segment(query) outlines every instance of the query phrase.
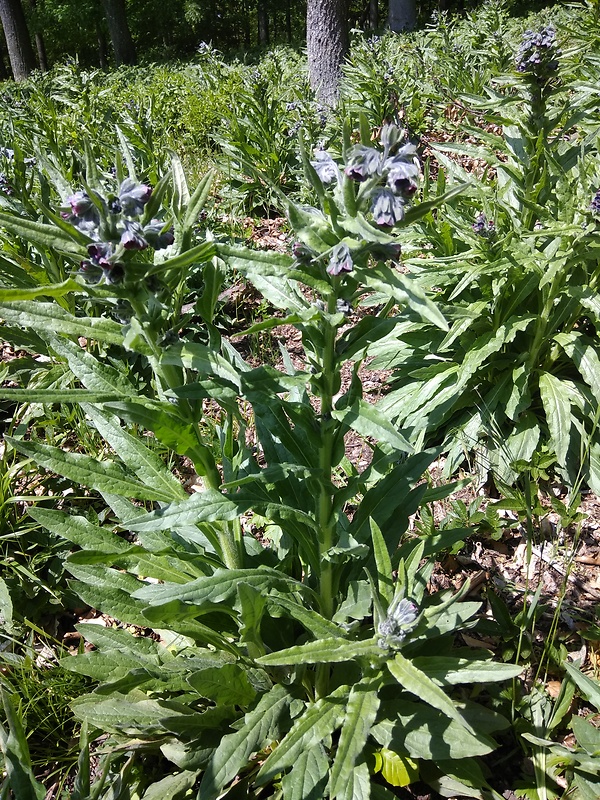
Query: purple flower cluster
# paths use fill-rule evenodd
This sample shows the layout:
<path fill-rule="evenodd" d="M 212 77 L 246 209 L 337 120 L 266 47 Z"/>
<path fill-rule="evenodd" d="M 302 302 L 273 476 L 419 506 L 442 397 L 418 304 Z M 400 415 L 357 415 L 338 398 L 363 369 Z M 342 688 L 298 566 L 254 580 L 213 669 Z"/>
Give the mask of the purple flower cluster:
<path fill-rule="evenodd" d="M 417 190 L 417 180 L 419 168 L 416 158 L 416 147 L 409 143 L 400 146 L 401 134 L 396 126 L 386 125 L 382 130 L 380 140 L 383 147 L 383 151 L 360 144 L 351 149 L 344 172 L 351 179 L 362 183 L 371 179 L 374 185 L 369 194 L 371 203 L 370 210 L 376 225 L 387 228 L 392 228 L 404 218 L 404 207 Z"/>
<path fill-rule="evenodd" d="M 493 220 L 488 220 L 486 214 L 482 212 L 477 215 L 475 222 L 472 226 L 472 228 L 476 235 L 489 240 L 494 238 L 496 234 L 495 224 Z"/>
<path fill-rule="evenodd" d="M 517 71 L 532 78 L 538 83 L 544 83 L 551 79 L 557 73 L 559 65 L 558 57 L 562 54 L 556 43 L 556 32 L 553 26 L 549 25 L 536 32 L 531 30 L 525 32 L 519 49 L 516 56 L 516 67 Z"/>
<path fill-rule="evenodd" d="M 593 198 L 589 207 L 591 212 L 596 216 L 600 216 L 600 190 L 597 190 Z"/>
<path fill-rule="evenodd" d="M 94 192 L 92 197 L 86 191 L 79 191 L 67 198 L 68 207 L 62 209 L 62 217 L 92 240 L 87 249 L 89 259 L 81 263 L 80 271 L 90 282 L 98 282 L 103 276 L 107 283 L 118 283 L 124 275 L 123 255 L 130 251 L 143 251 L 149 246 L 156 250 L 167 247 L 174 242 L 173 232 L 161 221 L 155 218 L 143 226 L 139 220 L 152 194 L 152 187 L 127 178 L 120 185 L 118 195 L 109 195 L 107 199 Z"/>
<path fill-rule="evenodd" d="M 379 623 L 377 630 L 381 637 L 378 642 L 378 646 L 383 649 L 398 648 L 402 643 L 405 638 L 408 631 L 408 627 L 417 619 L 418 613 L 417 605 L 404 598 L 392 601 L 388 609 L 387 617 Z"/>

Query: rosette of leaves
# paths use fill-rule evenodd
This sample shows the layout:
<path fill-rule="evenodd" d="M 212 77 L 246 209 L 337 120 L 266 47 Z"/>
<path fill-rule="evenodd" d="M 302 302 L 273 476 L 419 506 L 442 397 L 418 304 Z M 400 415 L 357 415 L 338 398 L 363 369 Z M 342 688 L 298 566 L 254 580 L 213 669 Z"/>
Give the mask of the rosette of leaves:
<path fill-rule="evenodd" d="M 500 664 L 454 645 L 456 631 L 477 625 L 479 604 L 466 599 L 467 590 L 429 595 L 426 589 L 436 553 L 465 538 L 463 527 L 406 539 L 409 520 L 421 503 L 447 495 L 453 487 L 429 490 L 421 478 L 437 451 L 420 452 L 364 397 L 358 367 L 371 345 L 398 326 L 429 320 L 446 331 L 446 320 L 413 278 L 397 270 L 398 244 L 394 231 L 426 215 L 449 196 L 416 204 L 419 165 L 397 129 L 388 126 L 375 143 L 365 129 L 358 144 L 347 130 L 343 165 L 324 157 L 304 159 L 308 180 L 320 200 L 320 209 L 286 204 L 300 246 L 295 256 L 218 244 L 216 252 L 244 275 L 277 311 L 244 333 L 294 324 L 302 336 L 303 362 L 295 365 L 283 349 L 283 367 L 250 366 L 216 330 L 211 314 L 220 288 L 218 264 L 204 262 L 205 284 L 214 290 L 198 304 L 210 337 L 202 344 L 183 334 L 178 342 L 166 342 L 154 295 L 126 277 L 133 260 L 123 263 L 123 281 L 70 285 L 69 290 L 128 297 L 133 314 L 124 327 L 103 318 L 67 316 L 56 304 L 3 302 L 0 314 L 14 326 L 36 326 L 57 362 L 65 362 L 82 386 L 68 391 L 44 390 L 44 402 L 78 402 L 110 450 L 110 459 L 69 451 L 14 436 L 7 443 L 42 466 L 100 493 L 107 508 L 91 519 L 68 507 L 30 509 L 37 523 L 74 545 L 66 564 L 81 600 L 129 626 L 153 630 L 152 638 L 137 636 L 125 627 L 79 626 L 95 650 L 64 659 L 64 666 L 99 681 L 98 690 L 73 700 L 74 713 L 127 747 L 158 751 L 169 761 L 170 791 L 198 785 L 198 797 L 207 800 L 246 791 L 290 798 L 385 798 L 420 777 L 448 793 L 482 794 L 488 785 L 478 758 L 496 747 L 492 735 L 509 723 L 475 699 L 473 686 L 517 676 L 519 667 Z M 156 439 L 170 454 L 188 456 L 199 475 L 195 492 L 189 495 L 153 446 Z M 132 352 L 145 359 L 154 378 L 141 393 L 122 365 Z M 351 431 L 370 452 L 369 465 L 362 471 L 346 457 L 344 439 Z M 206 243 L 164 261 L 167 277 L 206 254 Z M 111 346 L 111 361 L 73 338 L 80 335 Z M 2 391 L 1 396 L 38 400 L 33 388 Z M 360 301 L 377 299 L 377 312 L 362 317 L 355 312 Z M 211 401 L 213 439 L 206 441 L 205 400 Z M 351 383 L 342 390 L 342 369 L 353 360 Z M 70 223 L 56 216 L 61 231 Z"/>
<path fill-rule="evenodd" d="M 600 490 L 597 386 L 600 351 L 597 345 L 598 307 L 598 221 L 593 199 L 598 186 L 597 147 L 594 137 L 581 138 L 578 128 L 595 115 L 587 86 L 570 77 L 570 65 L 562 65 L 554 36 L 546 30 L 539 37 L 527 34 L 514 76 L 499 79 L 487 92 L 490 98 L 466 97 L 472 109 L 501 130 L 464 126 L 480 145 L 454 144 L 436 146 L 436 158 L 442 167 L 438 189 L 449 179 L 464 182 L 472 176 L 456 158 L 478 159 L 488 164 L 488 174 L 449 206 L 423 220 L 420 231 L 429 249 L 407 263 L 424 288 L 435 288 L 441 309 L 451 325 L 446 335 L 428 325 L 394 334 L 378 345 L 374 367 L 398 369 L 398 383 L 379 406 L 383 414 L 403 428 L 411 441 L 443 445 L 449 452 L 446 469 L 450 475 L 470 453 L 481 472 L 482 482 L 491 470 L 502 482 L 511 484 L 535 460 L 544 459 L 571 487 L 583 483 Z"/>

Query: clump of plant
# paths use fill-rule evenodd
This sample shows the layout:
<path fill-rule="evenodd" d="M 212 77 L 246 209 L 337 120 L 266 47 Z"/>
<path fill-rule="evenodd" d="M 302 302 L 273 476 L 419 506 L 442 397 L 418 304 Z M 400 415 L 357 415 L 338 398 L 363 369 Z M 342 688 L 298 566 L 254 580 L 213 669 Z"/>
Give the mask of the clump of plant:
<path fill-rule="evenodd" d="M 35 327 L 56 360 L 66 361 L 81 387 L 43 392 L 44 402 L 77 402 L 110 448 L 110 459 L 56 448 L 21 435 L 8 438 L 8 445 L 42 465 L 100 493 L 107 508 L 92 521 L 62 502 L 60 508 L 31 507 L 36 522 L 74 545 L 66 564 L 81 600 L 128 625 L 111 629 L 83 623 L 77 628 L 96 649 L 62 660 L 62 666 L 100 682 L 97 690 L 72 701 L 75 716 L 113 736 L 125 749 L 140 741 L 170 761 L 160 791 L 183 791 L 198 786 L 199 798 L 233 797 L 238 790 L 280 792 L 286 797 L 392 797 L 394 788 L 423 778 L 443 791 L 483 791 L 488 783 L 478 757 L 494 749 L 493 733 L 509 723 L 480 702 L 486 695 L 475 686 L 516 676 L 521 667 L 496 663 L 454 643 L 456 631 L 477 625 L 480 604 L 466 599 L 467 590 L 429 595 L 427 586 L 436 553 L 464 537 L 464 529 L 407 537 L 409 518 L 430 495 L 420 478 L 437 453 L 417 450 L 363 395 L 360 364 L 372 345 L 398 327 L 426 319 L 445 330 L 446 320 L 412 277 L 398 269 L 398 234 L 460 190 L 413 205 L 420 174 L 412 146 L 393 125 L 374 139 L 365 125 L 357 140 L 347 128 L 340 162 L 323 151 L 301 157 L 319 208 L 284 202 L 298 242 L 292 256 L 207 242 L 193 246 L 191 235 L 206 185 L 188 202 L 184 185 L 168 178 L 151 195 L 137 182 L 122 184 L 114 200 L 90 185 L 71 202 L 72 218 L 54 218 L 58 229 L 98 271 L 90 283 L 83 274 L 51 292 L 70 292 L 111 308 L 126 300 L 130 312 L 121 320 L 70 314 L 53 301 L 24 302 L 18 289 L 5 292 L 0 311 L 9 328 Z M 249 366 L 213 323 L 223 277 L 222 258 L 242 273 L 278 312 L 246 332 L 293 324 L 301 334 L 304 355 L 295 365 L 283 348 L 283 367 Z M 205 288 L 194 309 L 204 323 L 204 342 L 195 341 L 176 320 L 189 269 L 201 270 Z M 153 218 L 174 219 L 174 242 L 166 254 L 124 245 L 147 237 L 146 224 Z M 189 495 L 149 441 L 157 439 L 175 461 L 185 455 L 197 472 L 195 491 Z M 371 452 L 370 465 L 362 472 L 346 458 L 344 439 L 352 432 Z M 135 353 L 150 375 L 141 392 L 123 365 Z M 9 229 L 29 232 L 42 250 L 49 245 L 50 226 L 33 229 L 14 217 Z M 2 390 L 1 396 L 34 401 L 41 395 L 28 388 Z M 342 387 L 342 370 L 352 360 L 350 383 Z M 363 301 L 373 304 L 373 314 L 356 313 Z M 162 216 L 157 209 L 158 198 L 168 207 Z M 126 225 L 136 215 L 140 229 Z"/>
<path fill-rule="evenodd" d="M 479 141 L 480 145 L 450 144 L 434 148 L 441 168 L 437 187 L 443 187 L 449 177 L 472 185 L 442 212 L 426 217 L 421 229 L 425 247 L 419 257 L 405 260 L 424 288 L 435 288 L 440 306 L 451 326 L 447 335 L 427 325 L 391 336 L 372 365 L 399 369 L 400 382 L 379 406 L 383 413 L 406 430 L 411 441 L 442 445 L 448 450 L 447 473 L 451 474 L 469 453 L 480 471 L 482 484 L 491 471 L 506 485 L 515 482 L 520 462 L 529 463 L 537 452 L 556 460 L 556 472 L 572 487 L 583 481 L 596 490 L 600 485 L 597 464 L 598 441 L 597 366 L 600 353 L 596 344 L 599 263 L 597 257 L 598 228 L 594 200 L 598 185 L 597 148 L 593 137 L 580 138 L 577 125 L 595 114 L 585 89 L 572 79 L 569 65 L 562 56 L 553 27 L 527 32 L 514 58 L 515 74 L 495 80 L 486 97 L 469 96 L 464 99 L 478 116 L 500 128 L 502 133 L 467 125 L 464 130 Z M 485 161 L 488 171 L 481 181 L 459 162 L 461 158 Z"/>

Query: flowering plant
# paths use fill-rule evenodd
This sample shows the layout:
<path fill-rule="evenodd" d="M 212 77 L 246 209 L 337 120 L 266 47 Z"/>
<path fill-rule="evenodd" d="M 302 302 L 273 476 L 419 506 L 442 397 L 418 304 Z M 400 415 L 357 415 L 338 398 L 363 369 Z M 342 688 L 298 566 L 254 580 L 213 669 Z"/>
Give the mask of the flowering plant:
<path fill-rule="evenodd" d="M 94 521 L 79 516 L 66 500 L 59 508 L 30 508 L 36 522 L 75 546 L 66 563 L 82 600 L 127 624 L 153 628 L 155 638 L 141 640 L 126 630 L 83 624 L 78 629 L 97 649 L 64 659 L 64 666 L 101 682 L 97 691 L 75 699 L 74 713 L 127 748 L 132 739 L 158 749 L 177 770 L 178 787 L 199 784 L 198 797 L 208 800 L 234 793 L 240 780 L 253 787 L 281 787 L 285 797 L 390 797 L 390 788 L 420 777 L 440 786 L 450 775 L 454 786 L 487 786 L 477 758 L 496 747 L 490 735 L 509 723 L 471 698 L 473 684 L 513 678 L 521 668 L 493 662 L 452 646 L 456 630 L 476 625 L 479 603 L 466 601 L 467 583 L 461 591 L 429 595 L 426 589 L 436 551 L 464 538 L 464 530 L 445 530 L 441 536 L 406 538 L 409 518 L 430 495 L 419 479 L 437 452 L 417 452 L 364 396 L 359 365 L 373 342 L 418 316 L 446 328 L 444 317 L 413 279 L 398 270 L 399 248 L 395 236 L 367 217 L 382 181 L 404 207 L 394 224 L 405 226 L 444 201 L 441 197 L 405 208 L 419 173 L 411 145 L 400 145 L 400 132 L 388 127 L 374 147 L 364 130 L 360 147 L 347 143 L 343 168 L 321 157 L 316 168 L 305 155 L 306 174 L 321 202 L 321 209 L 287 205 L 297 242 L 293 256 L 247 249 L 221 242 L 200 244 L 154 264 L 130 260 L 149 248 L 129 247 L 132 233 L 147 241 L 149 223 L 160 215 L 145 185 L 124 183 L 113 199 L 88 191 L 70 196 L 67 221 L 57 215 L 56 224 L 76 231 L 92 265 L 100 268 L 99 283 L 90 284 L 87 272 L 68 285 L 68 292 L 129 302 L 132 316 L 124 322 L 69 314 L 52 302 L 25 306 L 17 293 L 0 305 L 0 313 L 10 326 L 35 326 L 54 360 L 66 363 L 81 386 L 62 390 L 11 389 L 0 393 L 15 400 L 79 403 L 118 461 L 67 451 L 18 436 L 7 437 L 8 444 L 45 467 L 99 492 L 107 506 Z M 227 259 L 276 308 L 276 314 L 252 326 L 246 333 L 292 324 L 302 336 L 303 357 L 296 365 L 285 351 L 281 368 L 249 365 L 215 327 L 207 299 L 197 304 L 206 324 L 203 344 L 182 326 L 174 340 L 164 339 L 166 310 L 146 282 L 157 273 L 168 288 L 172 274 L 202 258 L 203 281 L 215 298 L 220 286 L 219 258 Z M 151 445 L 156 439 L 172 456 L 187 456 L 197 472 L 195 491 L 189 495 Z M 176 242 L 188 242 L 199 203 L 193 197 L 188 208 L 171 203 Z M 115 367 L 114 352 L 145 358 L 151 380 Z M 358 437 L 369 454 L 364 470 L 346 458 L 346 437 Z M 72 338 L 80 334 L 111 348 L 112 362 Z M 374 314 L 360 314 L 359 303 L 366 297 L 379 308 Z M 334 178 L 323 183 L 316 170 L 327 161 Z M 146 288 L 132 277 L 142 273 Z"/>

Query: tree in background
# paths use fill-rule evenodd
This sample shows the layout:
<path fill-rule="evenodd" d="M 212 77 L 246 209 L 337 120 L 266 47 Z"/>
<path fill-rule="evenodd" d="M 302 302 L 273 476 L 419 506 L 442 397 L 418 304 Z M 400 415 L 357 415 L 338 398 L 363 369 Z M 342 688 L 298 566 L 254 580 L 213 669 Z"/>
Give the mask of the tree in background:
<path fill-rule="evenodd" d="M 307 0 L 307 46 L 310 84 L 318 99 L 323 105 L 334 106 L 338 99 L 341 74 L 341 65 L 349 47 L 347 24 L 347 0 Z"/>
<path fill-rule="evenodd" d="M 0 19 L 3 28 L 7 46 L 11 68 L 15 82 L 26 78 L 35 70 L 37 65 L 21 0 L 0 0 Z"/>
<path fill-rule="evenodd" d="M 115 56 L 117 66 L 123 64 L 132 65 L 137 63 L 136 51 L 129 27 L 125 0 L 102 0 L 102 4 L 106 18 L 110 37 Z"/>
<path fill-rule="evenodd" d="M 406 30 L 411 30 L 415 28 L 417 20 L 416 0 L 389 0 L 389 15 L 388 19 L 390 29 L 395 32 L 400 32 Z"/>

